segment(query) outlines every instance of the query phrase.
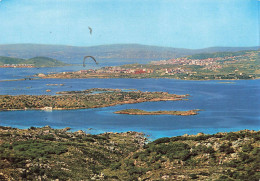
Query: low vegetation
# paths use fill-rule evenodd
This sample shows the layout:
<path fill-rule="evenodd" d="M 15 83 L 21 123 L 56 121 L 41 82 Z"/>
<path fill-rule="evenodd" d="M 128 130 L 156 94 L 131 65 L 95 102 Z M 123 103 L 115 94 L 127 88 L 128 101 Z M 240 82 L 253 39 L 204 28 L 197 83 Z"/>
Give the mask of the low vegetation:
<path fill-rule="evenodd" d="M 85 180 L 90 178 L 99 176 L 102 178 L 101 174 L 102 170 L 109 167 L 123 158 L 142 147 L 147 139 L 142 135 L 144 134 L 134 132 L 120 133 L 106 133 L 98 135 L 89 135 L 82 131 L 73 132 L 68 132 L 69 128 L 61 129 L 53 129 L 48 126 L 41 128 L 30 127 L 32 128 L 24 130 L 14 128 L 0 127 L 0 180 L 53 180 L 57 179 L 62 180 Z"/>
<path fill-rule="evenodd" d="M 5 180 L 108 180 L 188 180 L 239 180 L 258 181 L 260 177 L 259 171 L 260 155 L 260 132 L 245 130 L 236 132 L 224 133 L 219 133 L 212 135 L 207 135 L 200 133 L 197 135 L 186 135 L 168 138 L 169 137 L 162 138 L 149 142 L 142 133 L 133 132 L 119 133 L 106 133 L 98 135 L 90 135 L 82 131 L 72 132 L 68 132 L 69 128 L 59 129 L 53 129 L 48 126 L 41 128 L 32 127 L 28 129 L 19 129 L 7 127 L 0 127 L 0 179 Z"/>

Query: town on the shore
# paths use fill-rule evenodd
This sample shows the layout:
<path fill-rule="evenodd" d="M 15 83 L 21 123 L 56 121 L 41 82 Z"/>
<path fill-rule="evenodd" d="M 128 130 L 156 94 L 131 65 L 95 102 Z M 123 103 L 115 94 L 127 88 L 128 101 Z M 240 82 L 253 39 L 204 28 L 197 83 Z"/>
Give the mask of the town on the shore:
<path fill-rule="evenodd" d="M 45 78 L 170 78 L 192 80 L 205 80 L 214 79 L 218 80 L 233 79 L 235 80 L 240 79 L 254 79 L 259 77 L 258 68 L 258 57 L 259 51 L 248 51 L 250 52 L 229 53 L 224 53 L 204 55 L 204 54 L 173 59 L 156 61 L 152 61 L 148 64 L 132 64 L 117 66 L 110 66 L 104 67 L 97 69 L 89 69 L 81 70 L 73 72 L 65 72 L 50 74 L 39 74 L 34 76 Z"/>

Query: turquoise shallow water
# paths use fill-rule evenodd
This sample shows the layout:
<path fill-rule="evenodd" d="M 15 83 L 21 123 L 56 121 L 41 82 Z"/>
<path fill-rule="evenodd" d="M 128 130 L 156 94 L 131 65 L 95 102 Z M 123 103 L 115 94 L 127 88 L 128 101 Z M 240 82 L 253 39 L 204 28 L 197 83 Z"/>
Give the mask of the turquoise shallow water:
<path fill-rule="evenodd" d="M 81 110 L 70 110 L 46 112 L 44 111 L 20 111 L 0 112 L 0 125 L 23 128 L 27 128 L 31 126 L 42 126 L 49 125 L 55 128 L 59 128 L 70 127 L 74 130 L 83 130 L 90 133 L 98 133 L 110 131 L 116 132 L 129 131 L 141 131 L 148 135 L 153 139 L 166 136 L 173 136 L 187 134 L 197 134 L 198 132 L 211 133 L 233 131 L 244 129 L 250 129 L 259 130 L 260 126 L 260 80 L 238 80 L 231 84 L 227 84 L 219 83 L 224 81 L 189 81 L 169 79 L 52 79 L 42 80 L 0 82 L 0 94 L 9 94 L 13 95 L 26 94 L 54 94 L 58 91 L 73 90 L 81 90 L 98 87 L 103 88 L 124 88 L 128 89 L 133 88 L 143 91 L 165 91 L 178 94 L 190 94 L 189 101 L 172 101 L 150 102 L 134 104 L 120 105 L 112 107 L 101 108 Z M 151 115 L 128 115 L 114 114 L 113 112 L 119 110 L 128 108 L 134 108 L 143 109 L 148 111 L 163 110 L 179 110 L 202 109 L 199 115 L 191 116 Z M 55 83 L 64 84 L 64 86 L 48 86 L 45 84 L 57 84 Z M 45 89 L 51 89 L 51 92 L 46 93 Z"/>

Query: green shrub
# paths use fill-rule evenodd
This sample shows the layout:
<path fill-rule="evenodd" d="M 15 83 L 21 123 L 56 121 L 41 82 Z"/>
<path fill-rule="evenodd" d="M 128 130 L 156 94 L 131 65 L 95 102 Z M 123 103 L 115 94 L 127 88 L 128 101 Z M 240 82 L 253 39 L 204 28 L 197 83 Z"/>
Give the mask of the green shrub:
<path fill-rule="evenodd" d="M 195 147 L 192 152 L 194 154 L 207 153 L 211 153 L 209 154 L 216 152 L 214 150 L 211 146 L 209 147 L 208 147 L 204 145 L 200 145 L 196 147 Z"/>
<path fill-rule="evenodd" d="M 227 143 L 229 144 L 223 144 L 219 147 L 219 151 L 222 152 L 224 152 L 228 154 L 233 153 L 234 153 L 234 149 L 231 147 L 231 143 Z"/>
<path fill-rule="evenodd" d="M 246 144 L 242 146 L 242 151 L 245 152 L 251 152 L 253 150 L 253 146 L 250 144 Z"/>
<path fill-rule="evenodd" d="M 148 161 L 148 158 L 150 154 L 148 152 L 144 152 L 140 154 L 138 158 L 142 161 Z"/>
<path fill-rule="evenodd" d="M 155 169 L 156 170 L 161 168 L 161 164 L 160 163 L 156 163 L 155 165 L 154 163 L 153 169 Z"/>
<path fill-rule="evenodd" d="M 28 159 L 32 160 L 42 158 L 48 158 L 53 154 L 59 154 L 57 155 L 64 153 L 68 151 L 66 147 L 64 145 L 53 143 L 49 143 L 38 141 L 22 141 L 18 142 L 14 142 L 11 148 L 8 144 L 4 144 L 0 146 L 2 154 L 1 155 L 1 159 L 7 159 L 14 164 L 18 166 L 24 163 L 23 162 L 23 161 Z"/>
<path fill-rule="evenodd" d="M 162 143 L 155 146 L 153 145 L 150 146 L 151 151 L 156 152 L 158 154 L 162 155 L 166 155 L 170 160 L 177 159 L 185 160 L 188 159 L 191 154 L 190 153 L 190 148 L 188 144 L 182 143 L 174 143 L 170 142 L 169 144 Z"/>
<path fill-rule="evenodd" d="M 166 143 L 170 142 L 170 138 L 166 137 L 162 138 L 160 138 L 152 142 L 155 144 Z"/>
<path fill-rule="evenodd" d="M 253 155 L 259 155 L 260 158 L 260 148 L 257 148 L 257 147 L 253 149 L 252 152 Z"/>
<path fill-rule="evenodd" d="M 225 175 L 221 175 L 217 181 L 233 181 L 233 179 L 231 179 L 227 176 Z"/>
<path fill-rule="evenodd" d="M 140 175 L 144 174 L 147 170 L 147 169 L 140 167 L 131 167 L 128 171 L 129 174 L 132 175 Z"/>
<path fill-rule="evenodd" d="M 229 133 L 227 133 L 227 134 L 223 139 L 231 141 L 233 141 L 237 140 L 240 136 L 238 134 L 231 132 Z M 242 138 L 242 135 L 241 136 Z"/>
<path fill-rule="evenodd" d="M 59 137 L 68 139 L 69 137 L 70 139 L 70 136 L 66 134 L 59 134 Z"/>
<path fill-rule="evenodd" d="M 132 159 L 137 159 L 142 152 L 135 152 L 132 157 L 134 158 Z"/>
<path fill-rule="evenodd" d="M 189 175 L 191 179 L 195 179 L 200 178 L 195 174 L 191 174 Z"/>
<path fill-rule="evenodd" d="M 110 166 L 112 170 L 116 170 L 120 168 L 121 164 L 120 162 L 116 162 L 116 163 L 111 164 L 111 166 Z"/>
<path fill-rule="evenodd" d="M 54 141 L 55 139 L 54 135 L 50 134 L 46 135 L 39 136 L 39 138 L 45 140 Z"/>
<path fill-rule="evenodd" d="M 96 141 L 92 138 L 88 137 L 83 137 L 82 140 L 85 141 L 90 142 L 94 142 Z"/>
<path fill-rule="evenodd" d="M 175 159 L 179 159 L 184 161 L 188 159 L 191 155 L 189 150 L 182 150 L 184 151 L 179 151 L 172 153 L 167 154 L 167 157 L 171 160 L 169 161 L 173 161 Z"/>
<path fill-rule="evenodd" d="M 134 165 L 134 161 L 130 159 L 126 159 L 124 162 L 127 167 L 135 166 Z"/>

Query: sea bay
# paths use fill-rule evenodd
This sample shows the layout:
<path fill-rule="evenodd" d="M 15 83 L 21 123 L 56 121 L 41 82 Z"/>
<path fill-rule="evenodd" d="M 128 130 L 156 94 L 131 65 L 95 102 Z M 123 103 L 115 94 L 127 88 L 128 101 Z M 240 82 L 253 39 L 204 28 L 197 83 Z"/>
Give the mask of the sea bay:
<path fill-rule="evenodd" d="M 34 95 L 39 95 L 43 94 L 54 95 L 59 91 L 82 90 L 99 87 L 104 88 L 135 89 L 143 91 L 165 91 L 176 94 L 189 94 L 190 96 L 187 101 L 171 101 L 149 102 L 134 104 L 128 104 L 102 108 L 73 110 L 53 111 L 52 112 L 29 110 L 25 111 L 4 111 L 0 112 L 0 125 L 22 128 L 28 128 L 32 126 L 39 127 L 49 125 L 54 128 L 59 128 L 70 127 L 74 130 L 83 130 L 89 133 L 135 131 L 139 131 L 151 136 L 152 139 L 167 136 L 173 136 L 186 134 L 196 134 L 200 132 L 209 133 L 232 131 L 247 129 L 259 130 L 260 126 L 260 100 L 259 96 L 260 90 L 260 80 L 215 81 L 192 81 L 169 79 L 37 79 L 39 80 L 10 81 L 0 82 L 0 95 L 17 95 L 21 94 Z M 133 108 L 142 109 L 147 111 L 168 110 L 182 110 L 201 109 L 198 115 L 192 116 L 152 115 L 120 115 L 112 113 L 122 109 L 128 109 Z M 50 86 L 46 84 L 65 84 L 62 86 Z M 45 90 L 50 88 L 51 92 Z"/>

